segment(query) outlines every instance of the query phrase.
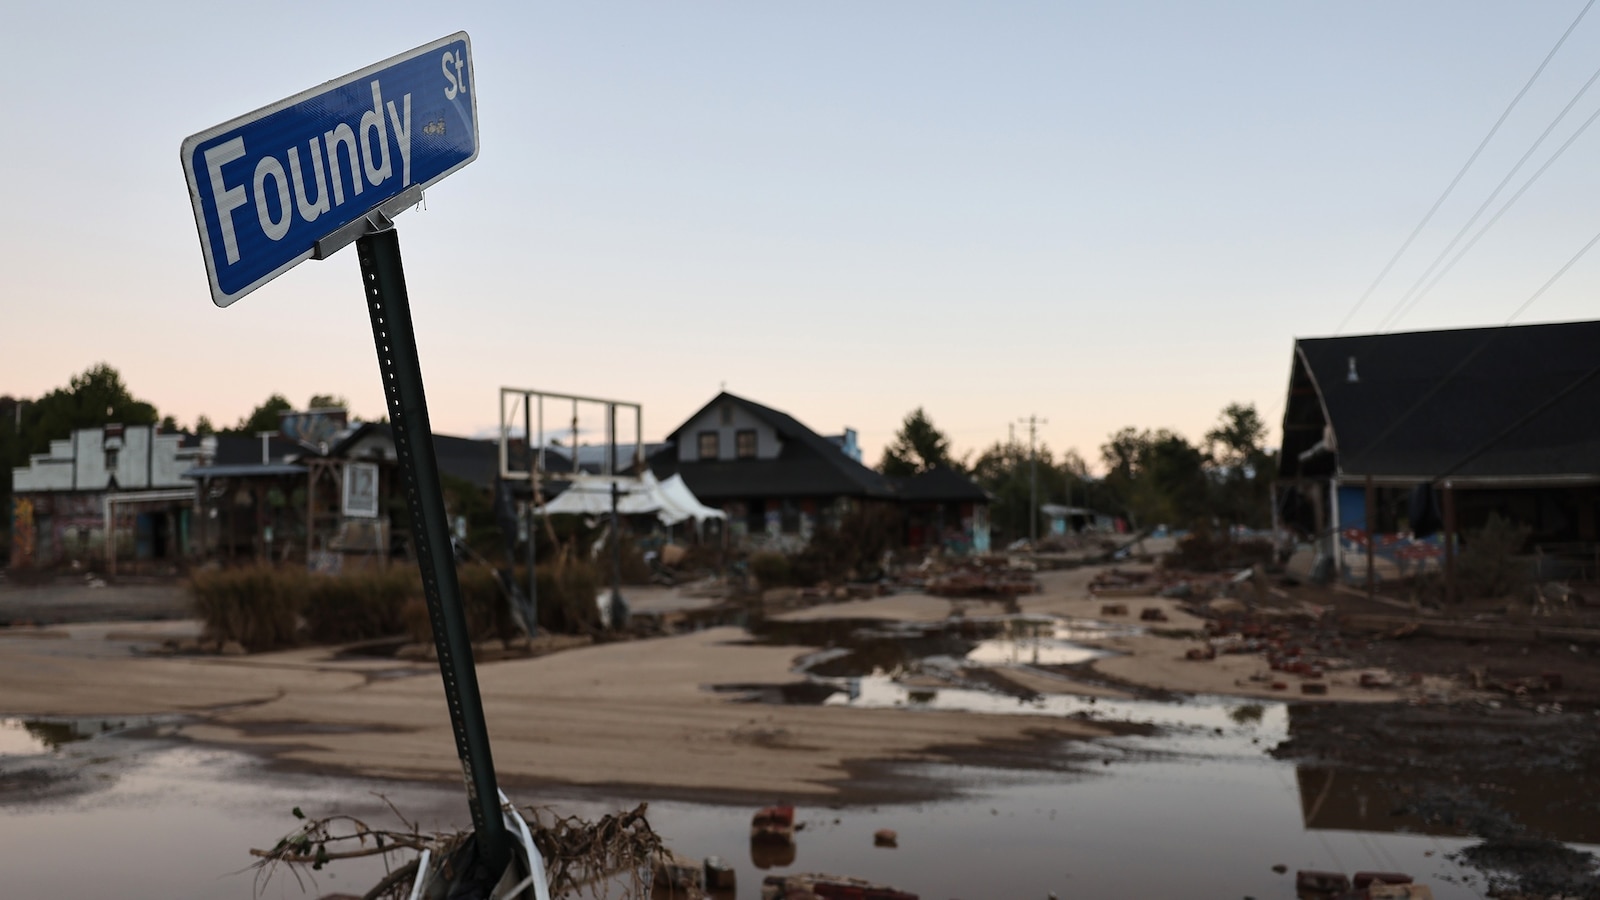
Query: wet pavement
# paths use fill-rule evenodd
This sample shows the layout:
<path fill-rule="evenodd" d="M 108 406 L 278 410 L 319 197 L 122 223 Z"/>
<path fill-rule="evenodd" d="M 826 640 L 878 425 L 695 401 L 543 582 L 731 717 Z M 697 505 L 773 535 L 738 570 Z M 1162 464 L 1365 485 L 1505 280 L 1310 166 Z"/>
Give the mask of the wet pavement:
<path fill-rule="evenodd" d="M 870 807 L 799 807 L 796 849 L 791 860 L 753 852 L 747 840 L 751 808 L 668 802 L 651 803 L 649 819 L 673 849 L 696 858 L 715 854 L 735 865 L 742 897 L 755 897 L 764 874 L 819 870 L 847 873 L 897 885 L 927 897 L 1214 896 L 1292 897 L 1295 868 L 1404 871 L 1432 884 L 1438 898 L 1477 897 L 1478 876 L 1448 856 L 1475 843 L 1461 837 L 1306 829 L 1295 768 L 1264 755 L 1259 747 L 1283 735 L 1288 719 L 1282 706 L 1224 708 L 1195 705 L 1196 721 L 1225 723 L 1175 741 L 1157 735 L 1060 746 L 1069 769 L 1053 771 L 941 765 L 912 767 L 918 776 L 948 781 L 960 794 L 931 803 Z M 382 876 L 382 867 L 369 861 L 340 863 L 303 885 L 281 870 L 262 889 L 247 849 L 270 845 L 294 827 L 294 806 L 314 816 L 345 812 L 393 827 L 393 817 L 373 792 L 381 793 L 426 828 L 459 827 L 468 819 L 459 787 L 277 772 L 255 757 L 148 737 L 108 736 L 61 746 L 47 755 L 73 754 L 74 779 L 89 781 L 93 789 L 8 802 L 0 820 L 10 897 L 93 896 L 113 879 L 126 900 L 185 898 L 313 897 L 338 890 L 359 892 Z M 639 798 L 588 798 L 512 791 L 514 799 L 592 816 L 631 804 Z M 876 848 L 871 835 L 884 826 L 898 831 L 899 848 Z M 0 772 L 29 768 L 28 756 L 0 759 Z"/>
<path fill-rule="evenodd" d="M 872 806 L 799 805 L 793 855 L 753 851 L 747 840 L 752 807 L 653 801 L 648 818 L 672 849 L 695 858 L 716 855 L 736 866 L 740 897 L 756 897 L 764 874 L 833 871 L 895 885 L 928 898 L 1145 896 L 1293 898 L 1296 869 L 1406 871 L 1443 898 L 1481 897 L 1491 885 L 1490 868 L 1518 865 L 1520 851 L 1542 852 L 1548 875 L 1558 863 L 1570 867 L 1563 884 L 1582 885 L 1597 848 L 1591 805 L 1553 800 L 1589 796 L 1590 766 L 1568 764 L 1590 747 L 1563 744 L 1596 718 L 1579 713 L 1571 726 L 1513 721 L 1501 735 L 1502 756 L 1551 746 L 1550 762 L 1525 783 L 1497 782 L 1501 803 L 1486 814 L 1482 796 L 1446 789 L 1471 784 L 1476 760 L 1454 768 L 1430 763 L 1449 754 L 1450 731 L 1429 730 L 1406 708 L 1304 707 L 1234 698 L 1114 699 L 998 689 L 969 673 L 989 667 L 1072 667 L 1100 652 L 1077 644 L 1109 626 L 1044 618 L 1003 618 L 929 625 L 791 623 L 758 639 L 833 646 L 802 661 L 809 678 L 784 694 L 761 686 L 722 686 L 753 701 L 964 710 L 979 714 L 1023 713 L 1135 724 L 1116 737 L 1087 742 L 1044 740 L 1011 756 L 990 753 L 978 764 L 872 764 L 853 774 L 865 780 L 913 777 L 948 785 L 948 794 L 927 802 Z M 167 720 L 0 720 L 0 851 L 11 897 L 94 896 L 112 882 L 129 899 L 315 897 L 336 891 L 362 892 L 383 874 L 378 863 L 358 860 L 317 874 L 313 885 L 280 870 L 263 886 L 249 870 L 248 848 L 269 846 L 296 825 L 289 812 L 297 805 L 313 816 L 346 813 L 394 826 L 380 793 L 428 830 L 461 827 L 468 819 L 460 787 L 288 772 L 253 756 L 174 740 Z M 509 791 L 515 801 L 593 817 L 651 797 L 611 797 L 560 789 Z M 1371 752 L 1347 759 L 1335 752 L 1353 734 Z M 898 832 L 898 848 L 875 847 L 872 834 L 882 827 Z M 1404 770 L 1373 765 L 1391 750 L 1410 762 Z"/>

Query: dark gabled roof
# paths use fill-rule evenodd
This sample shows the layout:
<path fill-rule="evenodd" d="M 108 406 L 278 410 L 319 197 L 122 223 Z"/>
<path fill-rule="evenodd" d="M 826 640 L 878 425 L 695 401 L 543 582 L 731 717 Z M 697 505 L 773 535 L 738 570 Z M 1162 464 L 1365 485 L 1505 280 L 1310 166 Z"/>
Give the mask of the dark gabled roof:
<path fill-rule="evenodd" d="M 499 449 L 498 442 L 434 434 L 433 439 L 438 466 L 441 474 L 463 479 L 482 489 L 491 489 L 499 473 Z"/>
<path fill-rule="evenodd" d="M 1568 323 L 1307 339 L 1296 340 L 1279 473 L 1291 477 L 1305 471 L 1300 457 L 1315 449 L 1330 424 L 1340 474 L 1428 479 L 1446 476 L 1495 479 L 1600 476 L 1600 322 Z"/>
<path fill-rule="evenodd" d="M 211 461 L 212 466 L 245 466 L 262 464 L 262 438 L 256 435 L 216 434 L 216 454 Z M 282 462 L 286 457 L 303 453 L 303 448 L 297 443 L 278 436 L 267 437 L 269 459 L 273 462 Z"/>
<path fill-rule="evenodd" d="M 295 476 L 304 474 L 309 470 L 303 465 L 278 462 L 266 464 L 236 464 L 201 466 L 191 468 L 183 472 L 180 477 L 191 479 L 242 478 Z"/>
<path fill-rule="evenodd" d="M 769 497 L 820 497 L 849 496 L 890 497 L 886 491 L 870 491 L 825 460 L 816 458 L 780 458 L 765 460 L 744 460 L 684 463 L 677 470 L 696 497 L 707 503 L 738 499 Z"/>
<path fill-rule="evenodd" d="M 885 477 L 844 454 L 839 447 L 787 414 L 723 391 L 690 417 L 666 438 L 674 445 L 688 424 L 723 402 L 733 402 L 774 429 L 783 440 L 783 448 L 777 459 L 685 463 L 676 467 L 693 493 L 704 501 L 769 496 L 858 496 L 892 498 L 895 490 Z M 659 453 L 652 458 L 660 462 L 664 457 Z"/>
<path fill-rule="evenodd" d="M 990 499 L 989 494 L 961 473 L 944 466 L 937 466 L 913 476 L 892 479 L 901 499 L 910 502 L 940 503 L 961 502 L 987 503 Z"/>
<path fill-rule="evenodd" d="M 465 438 L 434 433 L 433 438 L 435 455 L 440 475 L 464 479 L 482 489 L 490 490 L 499 471 L 499 449 L 496 441 Z M 353 445 L 369 435 L 378 434 L 392 442 L 394 433 L 389 423 L 363 423 L 344 438 L 329 453 L 333 456 L 344 456 Z"/>

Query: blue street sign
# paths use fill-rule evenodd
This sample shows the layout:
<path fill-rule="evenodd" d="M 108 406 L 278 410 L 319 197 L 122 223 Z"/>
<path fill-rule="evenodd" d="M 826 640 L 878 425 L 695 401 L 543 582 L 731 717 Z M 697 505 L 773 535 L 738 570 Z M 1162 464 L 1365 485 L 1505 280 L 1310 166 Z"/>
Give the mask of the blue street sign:
<path fill-rule="evenodd" d="M 468 34 L 459 32 L 191 136 L 182 143 L 181 154 L 214 302 L 222 308 L 308 258 L 321 258 L 353 240 L 363 218 L 376 211 L 389 218 L 418 201 L 423 190 L 478 157 L 476 90 Z"/>

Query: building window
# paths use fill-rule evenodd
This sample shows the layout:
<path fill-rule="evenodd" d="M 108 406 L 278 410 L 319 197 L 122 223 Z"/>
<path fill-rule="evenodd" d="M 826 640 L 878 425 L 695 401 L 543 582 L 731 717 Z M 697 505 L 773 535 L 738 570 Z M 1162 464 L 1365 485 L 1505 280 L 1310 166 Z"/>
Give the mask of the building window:
<path fill-rule="evenodd" d="M 698 457 L 702 460 L 714 460 L 720 458 L 718 431 L 703 431 L 698 434 Z"/>
<path fill-rule="evenodd" d="M 736 455 L 738 459 L 755 459 L 757 455 L 757 432 L 752 429 L 743 429 L 736 432 Z"/>
<path fill-rule="evenodd" d="M 118 448 L 112 447 L 104 449 L 105 463 L 105 469 L 107 472 L 114 473 L 118 467 L 119 452 Z"/>
<path fill-rule="evenodd" d="M 724 426 L 732 425 L 733 421 L 733 410 L 731 404 L 727 403 L 722 403 L 719 408 L 720 424 Z"/>

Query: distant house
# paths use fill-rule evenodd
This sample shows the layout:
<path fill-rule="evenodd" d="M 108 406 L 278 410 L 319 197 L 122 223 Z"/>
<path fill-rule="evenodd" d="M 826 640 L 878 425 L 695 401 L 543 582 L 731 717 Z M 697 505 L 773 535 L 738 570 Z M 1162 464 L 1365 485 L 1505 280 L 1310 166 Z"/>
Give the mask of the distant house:
<path fill-rule="evenodd" d="M 52 440 L 47 453 L 32 455 L 27 466 L 12 469 L 12 568 L 48 567 L 66 563 L 122 558 L 176 562 L 189 554 L 196 496 L 194 484 L 181 474 L 200 460 L 205 449 L 197 438 L 182 433 L 162 434 L 153 426 L 108 425 L 75 430 L 62 439 Z"/>
<path fill-rule="evenodd" d="M 987 492 L 962 474 L 944 466 L 937 466 L 916 475 L 894 480 L 894 486 L 905 513 L 905 542 L 908 547 L 940 547 L 952 553 L 987 553 L 990 549 L 990 532 L 987 509 L 990 498 Z"/>
<path fill-rule="evenodd" d="M 1347 578 L 1364 575 L 1369 534 L 1380 573 L 1389 565 L 1402 569 L 1443 555 L 1444 540 L 1416 541 L 1437 529 L 1454 536 L 1482 526 L 1492 513 L 1532 528 L 1532 541 L 1547 552 L 1592 561 L 1600 532 L 1600 381 L 1595 348 L 1600 346 L 1600 322 L 1571 323 L 1304 339 L 1295 341 L 1284 419 L 1277 492 L 1280 517 L 1319 538 L 1322 551 Z"/>
<path fill-rule="evenodd" d="M 975 533 L 987 544 L 987 495 L 956 472 L 935 472 L 898 484 L 862 464 L 852 429 L 838 440 L 823 437 L 788 414 L 723 391 L 667 436 L 667 446 L 650 456 L 652 470 L 661 478 L 677 473 L 701 502 L 726 512 L 732 537 L 745 544 L 793 547 L 804 544 L 819 524 L 834 524 L 851 510 L 871 505 L 903 509 L 915 523 L 913 533 L 920 543 L 932 544 L 948 536 L 956 546 L 972 547 Z"/>
<path fill-rule="evenodd" d="M 452 436 L 434 433 L 433 438 L 434 452 L 441 476 L 461 479 L 484 491 L 490 491 L 499 470 L 499 449 L 496 441 Z M 346 461 L 375 461 L 390 467 L 396 465 L 398 460 L 392 427 L 387 423 L 363 423 L 343 435 L 330 451 L 329 456 Z"/>
<path fill-rule="evenodd" d="M 1088 508 L 1046 503 L 1040 505 L 1039 511 L 1048 521 L 1050 535 L 1063 535 L 1089 530 L 1106 532 L 1115 531 L 1117 518 Z"/>
<path fill-rule="evenodd" d="M 304 514 L 294 503 L 297 494 L 302 494 L 308 468 L 296 460 L 307 452 L 300 444 L 277 434 L 220 434 L 200 439 L 202 450 L 198 463 L 181 474 L 195 487 L 200 518 L 192 540 L 194 555 L 225 562 L 282 560 L 292 553 L 303 535 Z"/>
<path fill-rule="evenodd" d="M 897 494 L 886 478 L 842 452 L 839 446 L 782 412 L 723 391 L 667 436 L 668 446 L 651 457 L 651 467 L 662 479 L 678 472 L 699 501 L 726 512 L 731 536 L 739 541 L 785 545 L 802 545 L 820 522 L 833 523 L 857 504 L 894 503 Z"/>

